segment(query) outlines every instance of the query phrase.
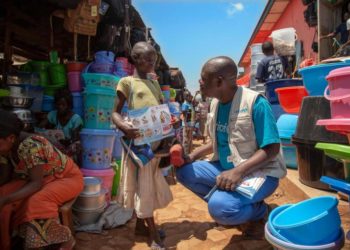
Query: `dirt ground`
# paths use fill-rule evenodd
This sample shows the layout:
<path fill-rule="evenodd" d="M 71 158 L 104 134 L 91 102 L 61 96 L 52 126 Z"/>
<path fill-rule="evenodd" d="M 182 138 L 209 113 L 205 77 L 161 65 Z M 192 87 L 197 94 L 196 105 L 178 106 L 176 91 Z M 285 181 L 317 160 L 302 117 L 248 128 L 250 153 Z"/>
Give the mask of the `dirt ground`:
<path fill-rule="evenodd" d="M 170 186 L 175 200 L 165 209 L 156 211 L 155 217 L 157 223 L 166 233 L 165 244 L 168 249 L 191 250 L 199 249 L 202 250 L 232 250 L 255 250 L 273 249 L 271 245 L 265 240 L 248 240 L 242 237 L 240 232 L 236 229 L 232 229 L 216 230 L 216 225 L 208 213 L 207 208 L 207 204 L 180 184 Z M 135 237 L 133 233 L 136 219 L 133 219 L 124 226 L 111 230 L 106 231 L 102 234 L 76 233 L 77 243 L 75 250 L 129 250 L 127 249 L 138 250 L 149 249 L 147 242 L 147 238 L 139 236 Z M 267 199 L 267 203 L 279 205 L 290 203 L 295 203 L 308 198 L 310 198 L 287 178 L 284 178 L 280 183 L 279 187 L 272 196 Z M 346 233 L 350 228 L 350 212 L 348 204 L 338 206 L 340 214 L 342 218 L 342 224 Z M 346 243 L 343 249 L 350 249 L 350 241 L 346 240 Z"/>

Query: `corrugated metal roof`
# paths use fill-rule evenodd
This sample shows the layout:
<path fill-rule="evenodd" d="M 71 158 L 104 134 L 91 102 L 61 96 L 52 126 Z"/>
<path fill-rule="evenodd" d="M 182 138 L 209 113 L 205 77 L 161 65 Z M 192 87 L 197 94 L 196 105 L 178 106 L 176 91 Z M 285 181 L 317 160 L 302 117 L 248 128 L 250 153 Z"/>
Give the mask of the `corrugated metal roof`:
<path fill-rule="evenodd" d="M 250 65 L 250 48 L 251 44 L 257 43 L 261 43 L 267 40 L 268 36 L 272 33 L 273 28 L 280 18 L 284 12 L 291 0 L 269 0 L 263 12 L 257 25 L 254 30 L 250 39 L 238 64 L 238 65 L 242 67 Z"/>

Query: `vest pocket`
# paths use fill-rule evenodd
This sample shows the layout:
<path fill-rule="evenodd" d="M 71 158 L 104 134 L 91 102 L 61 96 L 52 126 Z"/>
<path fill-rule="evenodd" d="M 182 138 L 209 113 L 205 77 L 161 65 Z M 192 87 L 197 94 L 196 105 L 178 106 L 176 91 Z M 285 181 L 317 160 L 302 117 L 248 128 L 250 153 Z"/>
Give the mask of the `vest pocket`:
<path fill-rule="evenodd" d="M 255 134 L 251 118 L 246 116 L 247 117 L 240 117 L 238 118 L 234 121 L 230 121 L 230 136 L 232 141 L 236 143 L 243 142 L 247 142 L 255 140 Z"/>

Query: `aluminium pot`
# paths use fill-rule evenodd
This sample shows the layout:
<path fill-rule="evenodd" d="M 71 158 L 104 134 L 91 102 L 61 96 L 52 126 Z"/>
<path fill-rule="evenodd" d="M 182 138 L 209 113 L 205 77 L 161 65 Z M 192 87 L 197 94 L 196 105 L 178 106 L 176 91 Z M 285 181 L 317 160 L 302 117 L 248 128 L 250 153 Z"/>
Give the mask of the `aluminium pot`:
<path fill-rule="evenodd" d="M 75 208 L 73 205 L 73 212 L 76 218 L 80 225 L 87 225 L 96 223 L 104 211 L 106 207 L 106 205 L 105 203 L 102 207 L 94 210 L 87 210 Z"/>
<path fill-rule="evenodd" d="M 84 188 L 81 194 L 86 195 L 90 195 L 99 194 L 101 191 L 101 187 L 102 183 L 101 179 L 100 179 L 96 177 L 84 177 Z"/>
<path fill-rule="evenodd" d="M 106 201 L 105 196 L 107 191 L 106 190 L 102 190 L 100 193 L 96 194 L 88 194 L 88 195 L 81 193 L 77 198 L 77 199 L 74 204 L 73 207 L 80 210 L 94 210 L 99 209 L 104 206 Z"/>

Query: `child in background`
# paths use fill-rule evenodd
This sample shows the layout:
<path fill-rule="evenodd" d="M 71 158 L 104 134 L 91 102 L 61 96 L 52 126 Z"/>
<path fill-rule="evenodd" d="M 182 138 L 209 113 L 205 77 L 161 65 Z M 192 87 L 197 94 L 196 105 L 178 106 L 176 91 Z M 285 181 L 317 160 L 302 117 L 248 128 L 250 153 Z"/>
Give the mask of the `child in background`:
<path fill-rule="evenodd" d="M 153 216 L 154 210 L 165 207 L 172 201 L 172 195 L 170 189 L 163 176 L 161 170 L 158 166 L 160 161 L 160 158 L 153 158 L 143 167 L 138 167 L 130 160 L 125 161 L 127 152 L 123 151 L 122 162 L 127 164 L 123 165 L 122 178 L 119 190 L 119 202 L 128 208 L 134 208 L 137 216 L 137 221 L 135 230 L 135 234 L 139 234 L 148 235 L 152 243 L 151 248 L 156 250 L 165 249 L 161 238 L 163 233 L 157 230 Z M 132 49 L 131 56 L 135 66 L 134 75 L 122 78 L 119 82 L 117 88 L 118 103 L 116 110 L 113 114 L 113 121 L 120 130 L 124 133 L 126 138 L 131 140 L 140 136 L 139 130 L 134 128 L 131 124 L 125 121 L 120 114 L 124 103 L 127 102 L 129 109 L 138 109 L 158 105 L 162 103 L 163 99 L 162 93 L 158 82 L 150 79 L 149 73 L 153 72 L 157 58 L 157 54 L 154 48 L 149 44 L 145 42 L 138 42 Z M 152 150 L 154 151 L 159 147 L 160 142 L 152 143 Z"/>
<path fill-rule="evenodd" d="M 81 130 L 83 126 L 83 122 L 81 117 L 77 114 L 72 111 L 73 105 L 73 99 L 71 94 L 69 90 L 65 89 L 60 89 L 62 90 L 57 91 L 54 97 L 55 110 L 49 112 L 46 119 L 39 126 L 43 128 L 50 129 L 62 130 L 65 138 L 59 141 L 63 148 L 58 145 L 59 149 L 63 150 L 66 154 L 72 157 L 77 157 L 78 150 L 79 146 L 78 147 L 77 143 L 80 139 L 79 135 Z M 74 159 L 75 161 L 78 159 Z"/>

